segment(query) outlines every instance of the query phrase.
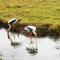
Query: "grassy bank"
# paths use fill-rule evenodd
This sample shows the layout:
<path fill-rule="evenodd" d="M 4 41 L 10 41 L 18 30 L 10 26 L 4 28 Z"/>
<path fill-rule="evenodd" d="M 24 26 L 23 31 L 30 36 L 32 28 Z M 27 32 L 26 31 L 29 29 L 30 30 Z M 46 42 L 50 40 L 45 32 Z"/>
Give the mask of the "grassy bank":
<path fill-rule="evenodd" d="M 9 20 L 13 18 L 21 19 L 21 20 L 20 24 L 17 24 L 14 28 L 13 30 L 13 26 L 11 31 L 14 31 L 19 33 L 19 31 L 20 33 L 22 29 L 27 25 L 33 25 L 37 27 L 37 30 L 38 36 L 42 36 L 40 37 L 44 36 L 48 36 L 46 35 L 56 37 L 60 37 L 60 0 L 0 0 L 0 28 L 4 27 L 7 28 L 8 27 L 7 22 Z"/>
<path fill-rule="evenodd" d="M 12 18 L 16 18 L 21 19 L 21 23 L 26 24 L 24 23 L 33 24 L 40 24 L 38 25 L 47 23 L 52 24 L 56 24 L 54 25 L 60 24 L 60 0 L 0 0 L 0 18 L 2 18 L 6 20 L 7 21 Z"/>
<path fill-rule="evenodd" d="M 60 38 L 60 25 L 48 24 L 37 25 L 35 24 L 36 25 L 32 24 L 30 25 L 33 25 L 37 27 L 36 33 L 37 31 L 38 37 L 44 37 L 48 36 L 56 39 L 56 38 Z M 24 27 L 30 24 L 23 24 L 18 23 L 18 25 L 17 23 L 14 27 L 13 25 L 12 28 L 10 32 L 14 33 L 19 34 L 21 33 L 22 35 Z M 0 29 L 3 28 L 7 29 L 8 27 L 8 23 L 5 21 L 1 21 L 0 19 Z"/>

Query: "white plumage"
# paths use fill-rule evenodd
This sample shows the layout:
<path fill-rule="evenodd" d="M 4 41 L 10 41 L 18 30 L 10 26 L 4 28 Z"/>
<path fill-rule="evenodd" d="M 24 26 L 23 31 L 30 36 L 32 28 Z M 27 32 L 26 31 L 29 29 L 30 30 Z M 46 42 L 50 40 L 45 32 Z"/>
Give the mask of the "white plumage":
<path fill-rule="evenodd" d="M 26 30 L 28 32 L 30 32 L 29 27 L 31 29 L 34 34 L 36 34 L 36 27 L 34 26 L 27 26 L 23 29 Z"/>
<path fill-rule="evenodd" d="M 10 23 L 16 24 L 17 20 L 16 19 L 12 19 L 8 21 L 8 25 Z"/>
<path fill-rule="evenodd" d="M 29 25 L 31 26 L 27 26 L 23 29 L 27 31 L 26 34 L 27 32 L 27 36 L 31 38 L 31 45 L 32 43 L 32 37 L 34 33 L 35 38 L 36 38 L 37 38 L 36 28 L 37 27 L 33 26 Z M 34 40 L 36 41 L 36 51 L 37 49 L 37 39 Z"/>

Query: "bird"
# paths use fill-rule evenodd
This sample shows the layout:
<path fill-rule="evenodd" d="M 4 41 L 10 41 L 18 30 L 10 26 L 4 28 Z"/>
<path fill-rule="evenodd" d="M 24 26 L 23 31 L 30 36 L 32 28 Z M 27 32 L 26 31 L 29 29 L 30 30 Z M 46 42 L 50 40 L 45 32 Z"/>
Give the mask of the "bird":
<path fill-rule="evenodd" d="M 12 44 L 12 39 L 10 38 L 9 33 L 11 31 L 12 27 L 12 24 L 14 28 L 14 25 L 18 23 L 19 21 L 20 23 L 20 19 L 16 20 L 18 19 L 12 19 L 8 21 L 8 25 L 7 32 L 8 37 L 11 41 Z M 14 35 L 14 37 L 15 37 L 15 36 Z"/>
<path fill-rule="evenodd" d="M 29 26 L 24 27 L 24 30 L 27 36 L 31 38 L 31 45 L 32 43 L 32 38 L 34 34 L 34 37 L 37 38 L 37 37 L 36 27 L 31 25 L 27 25 Z M 35 38 L 36 43 L 36 51 L 37 49 L 37 39 L 36 40 Z"/>

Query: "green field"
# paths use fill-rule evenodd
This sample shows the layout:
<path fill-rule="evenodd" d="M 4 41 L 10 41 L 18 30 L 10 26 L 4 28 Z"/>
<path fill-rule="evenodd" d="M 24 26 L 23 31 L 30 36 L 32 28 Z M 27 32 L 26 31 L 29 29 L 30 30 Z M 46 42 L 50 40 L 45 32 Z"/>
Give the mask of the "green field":
<path fill-rule="evenodd" d="M 9 19 L 16 18 L 21 19 L 21 23 L 25 23 L 38 24 L 50 23 L 53 24 L 60 24 L 60 0 L 0 0 L 0 18 L 2 18 L 6 20 L 7 22 Z"/>

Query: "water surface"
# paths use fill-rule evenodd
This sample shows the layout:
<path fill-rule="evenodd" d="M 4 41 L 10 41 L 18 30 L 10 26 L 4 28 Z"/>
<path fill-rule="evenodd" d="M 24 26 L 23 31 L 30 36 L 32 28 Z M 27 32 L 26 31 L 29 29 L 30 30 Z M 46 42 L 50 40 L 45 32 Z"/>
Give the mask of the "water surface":
<path fill-rule="evenodd" d="M 15 42 L 17 42 L 21 44 L 17 46 L 12 46 L 11 43 L 10 39 L 8 39 L 7 35 L 7 31 L 5 29 L 1 29 L 0 32 L 0 59 L 5 60 L 60 60 L 60 41 L 54 41 L 54 39 L 50 39 L 49 37 L 39 38 L 36 39 L 38 40 L 37 44 L 38 42 L 37 47 L 38 49 L 36 54 L 31 54 L 27 51 L 30 51 L 26 49 L 29 48 L 35 48 L 36 46 L 35 42 L 35 38 L 32 38 L 33 42 L 33 44 L 30 43 L 30 40 L 32 40 L 28 37 L 26 37 L 20 34 L 18 39 L 18 35 L 15 35 L 15 38 L 14 38 L 14 34 L 10 33 L 10 36 L 14 42 L 14 40 L 15 39 Z"/>

